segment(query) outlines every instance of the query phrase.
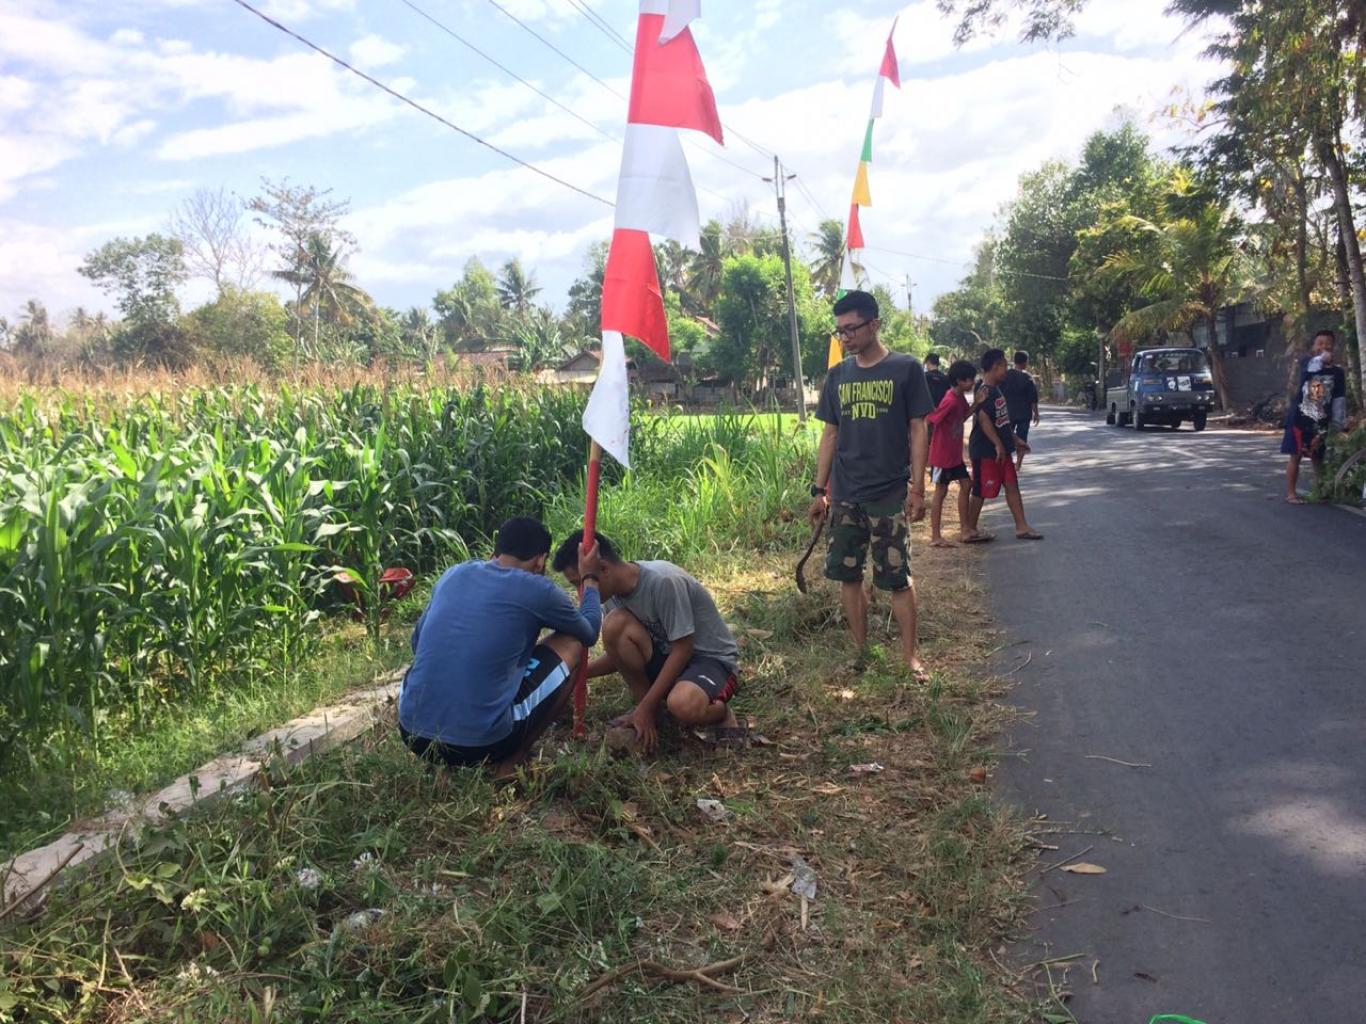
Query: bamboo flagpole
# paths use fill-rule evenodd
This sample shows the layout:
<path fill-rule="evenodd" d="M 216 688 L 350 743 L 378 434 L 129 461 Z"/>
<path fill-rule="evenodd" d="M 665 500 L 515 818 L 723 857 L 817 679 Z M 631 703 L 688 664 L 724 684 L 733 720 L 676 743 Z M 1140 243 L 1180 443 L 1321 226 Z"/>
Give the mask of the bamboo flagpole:
<path fill-rule="evenodd" d="M 701 0 L 640 0 L 627 128 L 615 207 L 614 229 L 604 272 L 601 302 L 602 355 L 600 373 L 583 416 L 584 429 L 591 439 L 584 526 L 584 543 L 591 546 L 596 527 L 602 452 L 629 468 L 630 406 L 625 336 L 633 337 L 667 362 L 670 358 L 668 323 L 650 235 L 667 237 L 692 250 L 700 246 L 700 221 L 696 194 L 680 137 L 680 128 L 702 132 L 723 145 L 723 130 L 713 94 L 688 24 L 700 16 Z M 585 736 L 587 659 L 576 676 L 574 695 L 575 737 Z"/>
<path fill-rule="evenodd" d="M 591 549 L 596 531 L 602 451 L 601 447 L 595 439 L 591 442 L 588 466 L 584 527 L 581 549 L 584 553 Z M 586 734 L 585 718 L 586 714 L 588 671 L 591 651 L 586 650 L 576 672 L 573 696 L 573 714 L 574 718 L 573 733 L 575 739 L 583 739 Z M 581 580 L 579 587 L 579 598 L 582 603 L 585 586 Z"/>

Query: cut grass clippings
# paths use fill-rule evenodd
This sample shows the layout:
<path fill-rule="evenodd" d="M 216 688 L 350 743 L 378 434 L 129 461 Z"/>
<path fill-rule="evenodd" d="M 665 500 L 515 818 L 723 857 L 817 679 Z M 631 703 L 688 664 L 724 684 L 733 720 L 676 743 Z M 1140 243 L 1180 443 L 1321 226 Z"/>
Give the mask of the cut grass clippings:
<path fill-rule="evenodd" d="M 390 729 L 296 767 L 274 766 L 256 789 L 145 835 L 141 845 L 58 888 L 36 920 L 0 924 L 0 1021 L 478 1022 L 910 1021 L 987 1024 L 1028 1019 L 1027 997 L 991 955 L 1021 918 L 1027 867 L 1023 827 L 994 805 L 981 781 L 1003 719 L 1000 684 L 979 674 L 994 639 L 970 570 L 977 553 L 917 548 L 922 638 L 934 681 L 919 687 L 897 666 L 883 598 L 872 611 L 875 657 L 861 676 L 842 668 L 853 657 L 832 587 L 820 582 L 806 598 L 794 592 L 790 552 L 737 553 L 692 567 L 712 586 L 743 643 L 743 688 L 736 704 L 773 744 L 742 752 L 714 752 L 668 728 L 654 761 L 619 760 L 556 729 L 515 786 L 497 788 L 480 773 L 432 771 L 415 762 Z M 625 704 L 620 683 L 604 679 L 590 696 L 590 724 L 598 729 Z M 803 900 L 791 891 L 798 859 L 815 870 L 816 898 Z M 697 807 L 698 798 L 721 801 L 728 814 L 712 822 Z"/>

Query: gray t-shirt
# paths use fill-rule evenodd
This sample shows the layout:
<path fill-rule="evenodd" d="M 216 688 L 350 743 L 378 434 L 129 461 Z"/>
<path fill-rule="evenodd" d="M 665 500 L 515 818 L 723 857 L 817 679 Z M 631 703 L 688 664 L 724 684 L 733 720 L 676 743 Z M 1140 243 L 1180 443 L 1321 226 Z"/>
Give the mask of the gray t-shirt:
<path fill-rule="evenodd" d="M 910 476 L 909 422 L 926 416 L 934 409 L 922 365 L 912 356 L 893 352 L 873 367 L 861 368 L 854 357 L 846 359 L 828 373 L 816 412 L 817 419 L 838 426 L 838 441 L 829 495 L 835 500 L 861 504 L 875 502 L 906 486 Z"/>
<path fill-rule="evenodd" d="M 668 561 L 644 561 L 637 563 L 641 572 L 638 585 L 631 593 L 608 600 L 607 609 L 623 608 L 630 612 L 646 627 L 658 652 L 666 653 L 675 641 L 693 636 L 695 656 L 705 656 L 719 661 L 734 672 L 738 663 L 738 647 L 709 592 L 689 573 Z"/>

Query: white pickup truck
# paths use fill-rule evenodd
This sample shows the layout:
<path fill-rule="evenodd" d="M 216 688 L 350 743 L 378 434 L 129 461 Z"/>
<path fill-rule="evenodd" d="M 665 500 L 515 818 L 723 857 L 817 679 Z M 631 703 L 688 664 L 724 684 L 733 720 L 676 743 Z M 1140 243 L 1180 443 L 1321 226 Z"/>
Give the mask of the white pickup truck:
<path fill-rule="evenodd" d="M 1159 424 L 1178 429 L 1183 421 L 1190 421 L 1197 432 L 1205 429 L 1209 413 L 1215 408 L 1216 396 L 1207 359 L 1203 351 L 1193 348 L 1159 348 L 1137 352 L 1125 367 L 1125 379 L 1120 386 L 1106 388 L 1105 399 L 1107 424 L 1122 426 L 1132 425 L 1138 431 Z"/>

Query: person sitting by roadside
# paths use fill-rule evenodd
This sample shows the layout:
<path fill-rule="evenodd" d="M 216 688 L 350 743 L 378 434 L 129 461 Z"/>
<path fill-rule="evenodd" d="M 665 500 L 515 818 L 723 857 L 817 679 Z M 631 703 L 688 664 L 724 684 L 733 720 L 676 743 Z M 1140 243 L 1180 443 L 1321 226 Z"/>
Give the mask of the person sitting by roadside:
<path fill-rule="evenodd" d="M 931 547 L 953 546 L 941 535 L 943 508 L 950 486 L 957 481 L 958 487 L 959 540 L 966 543 L 972 536 L 968 533 L 970 476 L 964 460 L 964 425 L 973 412 L 968 396 L 973 390 L 977 370 L 970 362 L 959 360 L 950 367 L 947 376 L 950 387 L 937 408 L 926 418 L 932 429 L 929 456 L 932 478 L 935 486 L 931 515 Z"/>
<path fill-rule="evenodd" d="M 532 518 L 512 518 L 499 527 L 493 559 L 468 561 L 449 569 L 437 583 L 412 635 L 414 658 L 398 699 L 401 739 L 416 755 L 452 766 L 488 765 L 497 777 L 506 777 L 528 758 L 535 742 L 564 712 L 572 696 L 574 671 L 598 638 L 602 614 L 598 584 L 601 568 L 596 548 L 575 558 L 575 576 L 586 584 L 580 607 L 544 574 L 553 539 L 543 524 Z"/>
<path fill-rule="evenodd" d="M 708 590 L 690 574 L 668 561 L 624 562 L 612 542 L 599 533 L 595 536 L 600 563 L 600 588 L 607 612 L 602 629 L 603 655 L 589 662 L 590 679 L 619 672 L 636 704 L 634 710 L 611 724 L 635 729 L 642 752 L 649 755 L 657 746 L 658 715 L 665 709 L 681 726 L 711 728 L 716 745 L 743 746 L 748 740 L 748 727 L 741 725 L 728 704 L 737 692 L 738 646 Z M 574 585 L 582 578 L 578 554 L 583 535 L 579 530 L 565 539 L 557 551 L 552 566 Z"/>

